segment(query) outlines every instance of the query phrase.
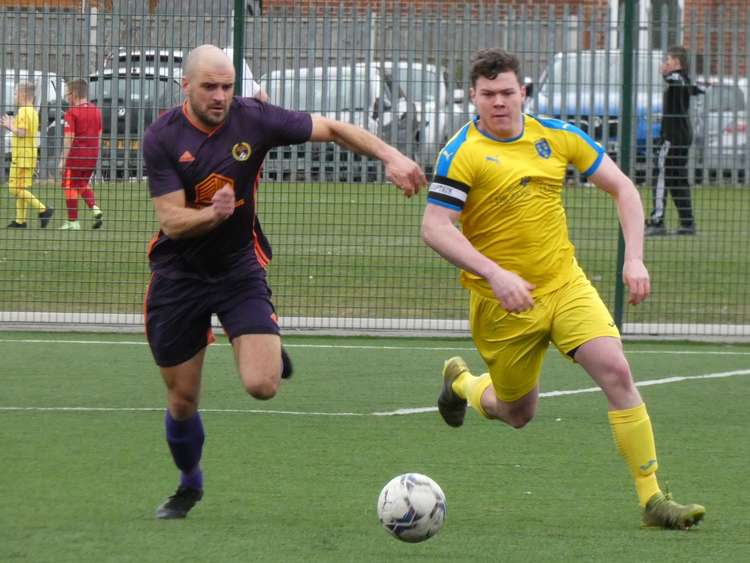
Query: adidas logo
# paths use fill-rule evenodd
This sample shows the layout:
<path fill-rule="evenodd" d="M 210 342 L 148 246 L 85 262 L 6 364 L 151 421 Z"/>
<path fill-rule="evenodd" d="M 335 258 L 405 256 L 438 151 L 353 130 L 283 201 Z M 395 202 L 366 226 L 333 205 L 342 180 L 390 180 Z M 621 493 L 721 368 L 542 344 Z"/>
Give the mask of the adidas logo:
<path fill-rule="evenodd" d="M 186 163 L 193 162 L 196 158 L 187 150 L 186 149 L 178 159 L 180 163 Z"/>

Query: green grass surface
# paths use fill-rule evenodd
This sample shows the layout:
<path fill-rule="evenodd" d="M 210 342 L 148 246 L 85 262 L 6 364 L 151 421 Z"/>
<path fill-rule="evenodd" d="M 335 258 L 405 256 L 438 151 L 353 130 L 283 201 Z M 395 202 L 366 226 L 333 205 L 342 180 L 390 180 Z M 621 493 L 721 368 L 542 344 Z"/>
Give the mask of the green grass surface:
<path fill-rule="evenodd" d="M 464 428 L 451 430 L 433 412 L 396 416 L 375 416 L 371 413 L 433 406 L 443 359 L 460 352 L 477 371 L 482 365 L 468 340 L 286 338 L 298 372 L 271 402 L 258 402 L 245 395 L 236 376 L 229 347 L 222 339 L 207 354 L 202 403 L 207 438 L 204 454 L 206 496 L 185 521 L 154 521 L 153 510 L 176 485 L 176 476 L 163 435 L 164 387 L 141 336 L 0 333 L 3 375 L 0 411 L 2 462 L 0 517 L 0 561 L 59 562 L 148 561 L 257 562 L 510 561 L 675 561 L 740 562 L 750 550 L 745 488 L 749 455 L 746 400 L 750 393 L 750 346 L 627 342 L 626 348 L 636 379 L 642 382 L 676 376 L 694 379 L 641 387 L 655 428 L 662 481 L 668 480 L 677 500 L 705 503 L 708 517 L 699 528 L 688 532 L 641 529 L 633 485 L 611 439 L 601 392 L 542 398 L 536 420 L 519 432 L 469 413 Z M 396 474 L 415 470 L 433 476 L 447 494 L 447 521 L 438 537 L 413 546 L 391 539 L 376 521 L 375 502 L 381 486 Z M 542 391 L 584 389 L 593 385 L 584 372 L 551 350 L 542 374 Z M 740 374 L 722 378 L 697 377 L 734 371 Z"/>
<path fill-rule="evenodd" d="M 458 319 L 466 318 L 466 296 L 457 279 L 457 271 L 427 248 L 419 239 L 419 225 L 424 204 L 424 194 L 407 201 L 391 186 L 367 184 L 279 184 L 265 182 L 260 189 L 260 217 L 276 254 L 268 274 L 280 316 Z M 59 210 L 48 230 L 34 228 L 23 231 L 0 229 L 0 311 L 28 311 L 140 313 L 148 274 L 145 247 L 158 228 L 144 182 L 117 182 L 98 184 L 96 192 L 105 215 L 105 229 L 92 232 L 89 211 L 81 209 L 83 231 L 63 232 L 57 230 L 65 215 L 59 188 L 43 184 L 36 187 L 39 195 Z M 750 254 L 745 250 L 750 236 L 746 218 L 750 212 L 750 188 L 699 187 L 693 190 L 699 235 L 695 237 L 667 236 L 646 241 L 646 261 L 653 277 L 653 296 L 640 307 L 626 307 L 626 322 L 747 324 L 750 314 Z M 614 205 L 606 195 L 591 187 L 571 186 L 564 193 L 572 240 L 577 246 L 579 259 L 610 307 L 614 309 L 618 230 Z M 668 222 L 673 229 L 677 223 L 671 202 L 668 208 Z M 11 198 L 4 191 L 6 215 L 11 218 Z M 643 189 L 643 200 L 650 201 L 650 190 Z"/>

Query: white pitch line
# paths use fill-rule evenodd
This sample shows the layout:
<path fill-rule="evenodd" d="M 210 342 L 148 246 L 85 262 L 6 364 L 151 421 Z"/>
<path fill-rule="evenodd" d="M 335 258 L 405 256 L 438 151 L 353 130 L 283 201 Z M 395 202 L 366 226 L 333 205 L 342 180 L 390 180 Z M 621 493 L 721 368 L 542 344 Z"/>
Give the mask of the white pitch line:
<path fill-rule="evenodd" d="M 343 412 L 336 413 L 326 412 L 249 409 L 230 409 L 200 408 L 201 412 L 208 413 L 235 414 L 271 414 L 303 416 L 351 417 L 374 416 L 395 416 L 428 413 L 436 411 L 436 407 L 420 407 L 418 408 L 402 408 L 391 411 L 365 413 Z M 0 412 L 102 412 L 163 412 L 164 407 L 34 407 L 0 406 Z M 696 380 L 725 378 L 746 375 L 750 375 L 750 369 L 730 371 L 690 376 L 673 376 L 660 379 L 635 382 L 638 387 L 657 385 Z M 541 398 L 555 397 L 597 392 L 602 390 L 597 387 L 554 391 L 540 393 Z"/>
<path fill-rule="evenodd" d="M 284 342 L 284 346 L 290 348 L 327 349 L 352 349 L 375 350 L 432 351 L 463 351 L 472 352 L 476 350 L 473 346 L 464 347 L 454 346 L 439 347 L 417 346 L 393 346 L 334 344 L 310 344 L 288 343 Z M 0 343 L 27 344 L 105 345 L 148 346 L 146 341 L 114 341 L 80 340 L 34 339 L 0 339 Z M 714 351 L 708 350 L 704 351 L 696 350 L 625 350 L 626 356 L 632 354 L 660 354 L 683 355 L 708 355 L 731 356 L 750 356 L 750 351 L 736 351 L 726 350 Z M 211 346 L 225 347 L 230 345 L 229 343 L 215 342 Z"/>

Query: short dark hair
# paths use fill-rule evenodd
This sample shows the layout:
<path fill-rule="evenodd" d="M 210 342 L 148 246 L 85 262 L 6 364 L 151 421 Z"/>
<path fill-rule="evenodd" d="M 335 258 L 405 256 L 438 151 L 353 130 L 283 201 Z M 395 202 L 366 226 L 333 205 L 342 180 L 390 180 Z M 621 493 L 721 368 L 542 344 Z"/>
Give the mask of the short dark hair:
<path fill-rule="evenodd" d="M 69 80 L 65 85 L 66 89 L 78 99 L 88 99 L 88 84 L 86 80 L 80 79 Z"/>
<path fill-rule="evenodd" d="M 688 52 L 683 46 L 676 45 L 669 47 L 667 53 L 668 55 L 678 60 L 679 60 L 681 68 L 687 73 L 689 69 Z"/>
<path fill-rule="evenodd" d="M 513 54 L 498 48 L 486 48 L 478 51 L 472 56 L 471 63 L 471 71 L 470 80 L 473 87 L 479 77 L 483 77 L 493 80 L 501 73 L 509 72 L 513 72 L 520 84 L 520 63 L 518 57 Z"/>

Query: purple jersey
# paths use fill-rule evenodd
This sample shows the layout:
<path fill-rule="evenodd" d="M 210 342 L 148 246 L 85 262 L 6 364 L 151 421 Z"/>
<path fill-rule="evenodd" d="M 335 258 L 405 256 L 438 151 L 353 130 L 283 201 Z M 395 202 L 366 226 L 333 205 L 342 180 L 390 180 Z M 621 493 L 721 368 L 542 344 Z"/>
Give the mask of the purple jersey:
<path fill-rule="evenodd" d="M 236 208 L 231 217 L 206 234 L 196 237 L 173 240 L 160 231 L 150 243 L 149 256 L 152 271 L 174 278 L 188 277 L 204 279 L 217 279 L 230 273 L 240 275 L 264 269 L 271 257 L 271 248 L 262 231 L 256 215 L 256 193 L 265 154 L 273 147 L 306 142 L 311 137 L 312 121 L 308 113 L 290 111 L 249 98 L 234 97 L 225 123 L 210 131 L 190 121 L 183 106 L 174 108 L 163 115 L 146 130 L 143 143 L 143 151 L 151 196 L 155 197 L 183 189 L 188 206 L 198 208 L 210 205 L 214 193 L 227 183 L 235 190 Z"/>

